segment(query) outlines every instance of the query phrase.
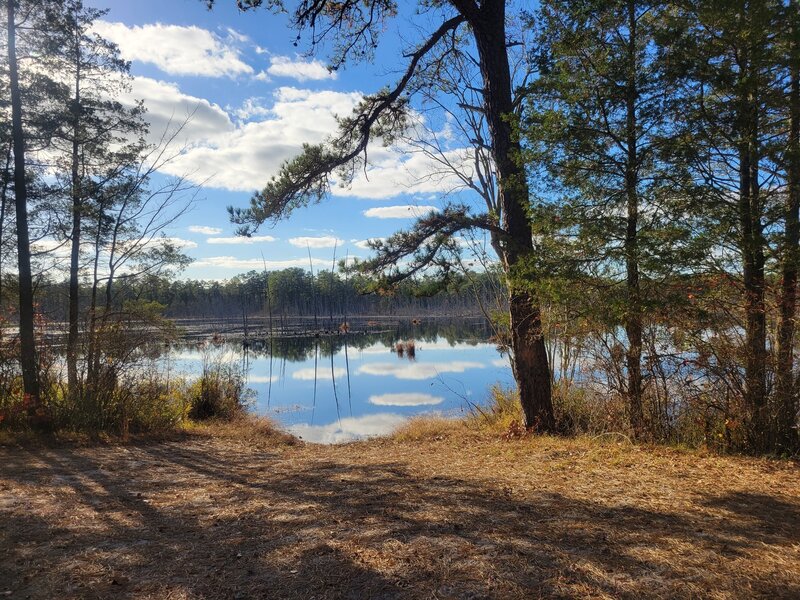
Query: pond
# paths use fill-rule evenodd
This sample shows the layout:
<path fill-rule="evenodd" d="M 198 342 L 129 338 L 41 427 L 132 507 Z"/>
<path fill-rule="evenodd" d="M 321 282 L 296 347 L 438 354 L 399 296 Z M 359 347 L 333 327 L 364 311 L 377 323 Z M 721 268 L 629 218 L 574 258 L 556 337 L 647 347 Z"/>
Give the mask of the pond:
<path fill-rule="evenodd" d="M 212 355 L 241 365 L 249 388 L 254 392 L 253 412 L 271 417 L 290 432 L 305 440 L 320 443 L 335 443 L 388 434 L 413 416 L 431 414 L 454 417 L 466 414 L 472 406 L 486 403 L 490 386 L 497 383 L 507 386 L 514 384 L 508 357 L 500 354 L 482 327 L 469 331 L 427 327 L 423 333 L 410 328 L 375 334 L 343 334 L 314 337 L 275 338 L 252 342 L 249 348 L 243 348 L 241 343 L 222 344 L 211 349 L 194 344 L 175 347 L 171 353 L 170 368 L 193 378 L 201 372 L 204 359 Z"/>

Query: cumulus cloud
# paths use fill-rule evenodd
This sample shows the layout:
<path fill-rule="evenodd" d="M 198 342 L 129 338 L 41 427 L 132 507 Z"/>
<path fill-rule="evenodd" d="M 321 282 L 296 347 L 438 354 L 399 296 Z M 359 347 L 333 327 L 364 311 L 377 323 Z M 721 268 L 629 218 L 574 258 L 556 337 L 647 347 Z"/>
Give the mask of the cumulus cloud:
<path fill-rule="evenodd" d="M 210 77 L 231 77 L 254 72 L 253 68 L 242 60 L 238 50 L 210 31 L 196 26 L 181 26 L 157 23 L 140 26 L 129 26 L 119 22 L 101 21 L 95 22 L 94 29 L 99 35 L 117 44 L 123 59 L 153 64 L 163 72 L 173 75 L 192 75 Z M 229 37 L 234 41 L 240 41 L 241 35 L 231 36 L 233 30 L 229 30 Z"/>
<path fill-rule="evenodd" d="M 144 99 L 147 110 L 145 117 L 150 125 L 151 141 L 158 142 L 165 132 L 173 132 L 180 126 L 180 131 L 175 140 L 176 150 L 186 146 L 184 153 L 166 169 L 168 173 L 181 175 L 196 171 L 195 167 L 201 167 L 186 161 L 184 157 L 191 152 L 194 147 L 215 144 L 234 131 L 235 127 L 228 115 L 220 106 L 205 99 L 182 93 L 176 84 L 145 77 L 135 77 L 130 90 L 120 95 L 119 101 L 131 107 L 140 99 Z M 206 175 L 202 175 L 196 182 L 200 182 Z"/>
<path fill-rule="evenodd" d="M 224 231 L 220 228 L 205 226 L 201 226 L 193 225 L 188 227 L 188 231 L 195 233 L 207 235 L 216 235 Z"/>
<path fill-rule="evenodd" d="M 364 216 L 372 218 L 384 219 L 413 218 L 421 217 L 431 212 L 439 212 L 438 208 L 434 206 L 395 205 L 395 206 L 376 207 L 363 211 Z"/>
<path fill-rule="evenodd" d="M 360 170 L 353 181 L 346 185 L 337 185 L 331 190 L 334 196 L 353 196 L 361 198 L 378 200 L 394 197 L 401 193 L 420 194 L 432 194 L 455 191 L 464 188 L 464 182 L 454 174 L 453 167 L 470 179 L 474 171 L 468 150 L 456 149 L 445 152 L 441 160 L 432 157 L 406 144 L 384 147 L 378 144 L 372 144 L 369 149 L 369 164 L 365 170 Z"/>
<path fill-rule="evenodd" d="M 190 147 L 165 168 L 167 172 L 174 175 L 196 173 L 196 180 L 212 175 L 209 185 L 235 191 L 250 191 L 262 187 L 271 176 L 276 174 L 282 163 L 298 154 L 304 143 L 319 143 L 336 130 L 336 115 L 348 115 L 362 96 L 357 93 L 345 93 L 330 91 L 315 92 L 290 88 L 279 88 L 275 93 L 268 117 L 262 120 L 251 121 L 234 126 L 224 111 L 225 123 L 219 123 L 216 131 L 205 136 L 197 135 Z M 195 114 L 191 124 L 200 119 L 204 124 L 212 119 L 204 110 L 202 115 Z M 147 106 L 149 96 L 144 95 Z"/>
<path fill-rule="evenodd" d="M 353 241 L 353 244 L 357 247 L 361 249 L 369 250 L 371 249 L 369 245 L 370 242 L 385 241 L 386 238 L 370 238 L 368 239 Z"/>
<path fill-rule="evenodd" d="M 337 75 L 335 71 L 329 70 L 325 64 L 318 60 L 307 61 L 299 57 L 291 58 L 287 56 L 272 56 L 270 59 L 270 66 L 265 70 L 266 74 L 276 77 L 286 77 L 295 79 L 301 82 L 312 80 L 317 80 L 336 79 Z"/>
<path fill-rule="evenodd" d="M 252 191 L 260 188 L 279 171 L 281 165 L 301 152 L 303 144 L 320 144 L 337 132 L 337 116 L 348 116 L 363 96 L 358 92 L 317 91 L 284 86 L 276 89 L 270 98 L 250 97 L 239 107 L 226 110 L 208 100 L 183 93 L 177 85 L 145 77 L 136 77 L 132 89 L 120 99 L 130 106 L 138 99 L 143 99 L 148 110 L 146 117 L 151 124 L 153 142 L 167 129 L 174 128 L 190 117 L 176 141 L 183 151 L 161 170 L 168 174 L 186 176 L 193 182 L 234 191 Z M 360 170 L 353 181 L 345 187 L 332 177 L 332 195 L 372 199 L 387 199 L 403 194 L 432 194 L 457 190 L 462 183 L 434 160 L 405 146 L 383 147 L 377 139 L 369 148 L 369 162 L 366 173 Z M 453 164 L 461 159 L 453 156 Z M 403 218 L 416 215 L 402 214 Z M 401 218 L 397 215 L 384 218 Z"/>
<path fill-rule="evenodd" d="M 266 270 L 279 270 L 298 267 L 307 269 L 309 265 L 309 261 L 308 257 L 303 258 L 280 260 L 268 260 L 264 261 L 260 258 L 245 259 L 232 256 L 217 256 L 201 258 L 192 263 L 192 267 L 213 267 L 232 270 L 236 269 L 241 270 L 263 269 L 266 265 Z M 323 267 L 330 266 L 330 260 L 326 260 L 313 258 L 312 262 L 315 267 Z"/>
<path fill-rule="evenodd" d="M 177 237 L 163 237 L 159 238 L 154 238 L 149 245 L 157 245 L 168 244 L 180 249 L 193 249 L 199 247 L 196 242 Z"/>
<path fill-rule="evenodd" d="M 331 248 L 342 245 L 345 241 L 332 236 L 323 236 L 319 237 L 295 237 L 288 240 L 290 244 L 296 247 L 304 248 L 308 247 L 313 248 Z"/>
<path fill-rule="evenodd" d="M 266 104 L 266 99 L 258 97 L 251 97 L 246 99 L 245 99 L 241 106 L 232 111 L 235 116 L 240 120 L 245 121 L 257 118 L 264 118 L 270 116 L 271 112 L 270 108 Z"/>
<path fill-rule="evenodd" d="M 273 242 L 277 240 L 277 238 L 267 235 L 262 236 L 252 236 L 248 237 L 244 236 L 220 237 L 212 237 L 207 239 L 207 243 L 218 245 L 248 245 Z"/>

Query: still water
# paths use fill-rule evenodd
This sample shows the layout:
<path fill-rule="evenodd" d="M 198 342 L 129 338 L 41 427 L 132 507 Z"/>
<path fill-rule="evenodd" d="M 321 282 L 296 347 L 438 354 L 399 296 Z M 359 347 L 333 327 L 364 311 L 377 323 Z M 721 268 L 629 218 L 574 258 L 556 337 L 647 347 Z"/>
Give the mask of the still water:
<path fill-rule="evenodd" d="M 438 331 L 428 329 L 422 334 L 418 331 L 389 332 L 381 334 L 354 334 L 299 338 L 264 340 L 244 350 L 240 344 L 223 345 L 211 350 L 226 361 L 237 361 L 244 371 L 248 388 L 253 391 L 253 412 L 268 416 L 304 440 L 321 443 L 336 443 L 390 433 L 412 416 L 430 414 L 456 417 L 467 413 L 473 405 L 485 403 L 490 385 L 497 383 L 508 386 L 513 383 L 508 357 L 501 355 L 484 332 Z M 173 349 L 170 360 L 172 369 L 189 377 L 197 376 L 210 352 L 193 344 Z M 397 343 L 414 339 L 413 356 L 404 348 L 402 354 L 397 351 Z"/>

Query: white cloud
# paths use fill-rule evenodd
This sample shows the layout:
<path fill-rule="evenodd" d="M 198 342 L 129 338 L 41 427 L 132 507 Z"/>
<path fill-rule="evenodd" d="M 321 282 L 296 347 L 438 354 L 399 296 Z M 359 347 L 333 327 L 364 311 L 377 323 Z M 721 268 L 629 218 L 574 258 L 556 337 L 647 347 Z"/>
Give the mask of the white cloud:
<path fill-rule="evenodd" d="M 297 380 L 312 381 L 316 378 L 318 380 L 328 380 L 332 379 L 332 374 L 330 368 L 321 367 L 316 370 L 310 367 L 308 368 L 301 368 L 291 374 L 292 378 Z M 338 378 L 346 377 L 347 371 L 343 368 L 338 367 L 333 369 L 333 375 Z"/>
<path fill-rule="evenodd" d="M 230 27 L 226 27 L 225 30 L 227 33 L 229 38 L 236 42 L 241 43 L 247 43 L 251 41 L 250 37 Z"/>
<path fill-rule="evenodd" d="M 48 253 L 47 259 L 57 260 L 69 258 L 71 254 L 71 244 L 69 240 L 57 240 L 50 238 L 43 238 L 31 244 L 31 249 L 34 254 Z M 15 263 L 13 268 L 16 268 Z"/>
<path fill-rule="evenodd" d="M 469 369 L 480 369 L 486 367 L 483 363 L 464 361 L 436 362 L 432 363 L 403 363 L 398 361 L 391 363 L 371 363 L 360 366 L 357 373 L 378 376 L 392 376 L 398 379 L 409 380 L 419 380 L 432 379 L 443 373 L 462 373 Z"/>
<path fill-rule="evenodd" d="M 244 100 L 244 101 L 240 107 L 232 111 L 237 118 L 243 121 L 251 120 L 256 117 L 263 118 L 270 116 L 271 111 L 265 104 L 265 98 L 251 97 Z"/>
<path fill-rule="evenodd" d="M 394 393 L 390 394 L 374 395 L 369 397 L 369 403 L 382 406 L 413 406 L 436 405 L 444 401 L 443 397 L 420 393 Z"/>
<path fill-rule="evenodd" d="M 335 71 L 330 71 L 325 64 L 318 60 L 306 61 L 299 57 L 293 59 L 287 56 L 274 56 L 270 58 L 270 66 L 266 69 L 266 74 L 277 77 L 289 77 L 301 82 L 309 80 L 315 80 L 336 79 L 337 75 Z"/>
<path fill-rule="evenodd" d="M 510 360 L 507 358 L 501 358 L 499 359 L 493 359 L 491 362 L 492 365 L 496 367 L 503 368 L 510 368 Z"/>
<path fill-rule="evenodd" d="M 193 75 L 209 77 L 233 76 L 253 73 L 253 68 L 242 61 L 238 50 L 211 32 L 196 26 L 181 26 L 157 23 L 140 26 L 129 26 L 119 22 L 109 22 L 100 20 L 95 23 L 94 28 L 99 35 L 117 44 L 124 59 L 153 64 L 164 72 L 173 75 Z M 232 37 L 237 41 L 237 35 Z M 233 30 L 229 30 L 229 36 Z"/>
<path fill-rule="evenodd" d="M 184 149 L 176 158 L 162 169 L 166 174 L 186 176 L 193 182 L 234 191 L 252 191 L 260 188 L 279 171 L 281 165 L 301 152 L 303 144 L 319 144 L 337 132 L 337 116 L 348 116 L 363 96 L 358 92 L 316 91 L 291 87 L 279 87 L 270 98 L 249 97 L 240 107 L 226 110 L 204 99 L 185 94 L 174 84 L 143 77 L 136 77 L 132 90 L 121 98 L 125 104 L 132 105 L 136 99 L 143 99 L 148 109 L 146 117 L 151 124 L 151 137 L 155 142 L 168 126 L 175 127 L 191 116 L 177 140 Z M 442 169 L 441 165 L 408 147 L 385 147 L 377 140 L 369 148 L 369 162 L 366 173 L 359 171 L 352 184 L 342 187 L 333 177 L 331 191 L 334 196 L 385 199 L 404 194 L 435 194 L 459 189 L 459 181 Z M 400 214 L 390 217 L 385 207 L 376 214 L 384 213 L 384 218 L 401 218 Z M 402 217 L 415 216 L 407 211 Z"/>
<path fill-rule="evenodd" d="M 150 124 L 150 140 L 157 143 L 166 130 L 174 131 L 179 126 L 184 125 L 175 140 L 176 150 L 186 145 L 186 151 L 166 169 L 168 173 L 183 175 L 205 165 L 195 165 L 184 159 L 196 146 L 216 144 L 218 139 L 223 138 L 236 128 L 228 115 L 221 107 L 204 99 L 184 94 L 175 84 L 144 77 L 134 77 L 131 90 L 120 95 L 119 101 L 131 107 L 140 99 L 144 99 L 147 110 L 145 117 Z M 202 173 L 197 179 L 197 183 L 206 178 L 208 173 L 214 173 L 213 169 Z"/>
<path fill-rule="evenodd" d="M 402 193 L 430 195 L 463 189 L 464 183 L 453 172 L 453 166 L 470 178 L 474 171 L 469 154 L 463 148 L 445 152 L 444 157 L 449 166 L 407 145 L 384 147 L 376 142 L 369 147 L 369 164 L 366 170 L 360 170 L 353 181 L 345 186 L 340 185 L 333 187 L 332 194 L 336 196 L 352 196 L 368 199 L 385 199 L 394 197 Z"/>
<path fill-rule="evenodd" d="M 265 262 L 267 270 L 278 270 L 297 267 L 307 269 L 309 265 L 309 258 L 304 258 L 281 260 L 268 260 L 264 261 L 260 258 L 244 259 L 231 256 L 216 256 L 214 257 L 207 257 L 197 260 L 192 263 L 192 267 L 214 267 L 226 269 L 235 269 L 242 270 L 261 269 L 265 268 Z M 312 261 L 315 267 L 324 267 L 330 265 L 330 261 L 321 259 L 313 258 Z"/>
<path fill-rule="evenodd" d="M 207 243 L 218 245 L 248 245 L 273 242 L 277 240 L 277 238 L 267 235 L 262 236 L 252 236 L 212 237 L 207 239 Z"/>
<path fill-rule="evenodd" d="M 171 174 L 195 173 L 193 180 L 198 181 L 212 175 L 209 185 L 235 191 L 250 191 L 262 187 L 270 177 L 277 173 L 282 163 L 298 154 L 304 143 L 320 143 L 337 129 L 335 115 L 348 115 L 362 96 L 357 93 L 345 93 L 330 91 L 315 92 L 284 87 L 276 90 L 268 118 L 234 125 L 223 110 L 211 104 L 223 114 L 226 122 L 217 124 L 216 130 L 195 136 L 189 148 L 167 167 L 166 171 Z M 205 123 L 211 120 L 204 112 L 200 122 Z M 148 95 L 142 95 L 149 107 Z"/>
<path fill-rule="evenodd" d="M 320 237 L 299 237 L 291 238 L 288 240 L 290 244 L 296 247 L 304 248 L 308 247 L 313 248 L 331 248 L 342 245 L 345 241 L 332 236 L 322 236 Z"/>
<path fill-rule="evenodd" d="M 439 208 L 432 206 L 394 205 L 396 206 L 377 207 L 363 211 L 364 216 L 372 218 L 385 219 L 410 218 L 417 218 L 425 215 L 431 212 L 438 212 Z"/>
<path fill-rule="evenodd" d="M 369 239 L 361 240 L 353 242 L 355 246 L 361 249 L 370 250 L 369 242 L 373 241 L 385 241 L 386 238 L 371 238 Z"/>
<path fill-rule="evenodd" d="M 205 226 L 198 226 L 194 225 L 188 227 L 188 231 L 195 233 L 207 235 L 216 235 L 224 231 L 220 228 Z"/>
<path fill-rule="evenodd" d="M 164 237 L 162 238 L 154 238 L 150 245 L 156 245 L 167 244 L 167 243 L 180 249 L 191 249 L 199 247 L 196 242 L 176 237 Z"/>
<path fill-rule="evenodd" d="M 381 413 L 358 417 L 348 417 L 327 425 L 311 425 L 306 423 L 293 425 L 288 428 L 291 433 L 307 441 L 315 443 L 340 443 L 362 438 L 389 434 L 407 421 L 407 417 L 390 413 Z"/>

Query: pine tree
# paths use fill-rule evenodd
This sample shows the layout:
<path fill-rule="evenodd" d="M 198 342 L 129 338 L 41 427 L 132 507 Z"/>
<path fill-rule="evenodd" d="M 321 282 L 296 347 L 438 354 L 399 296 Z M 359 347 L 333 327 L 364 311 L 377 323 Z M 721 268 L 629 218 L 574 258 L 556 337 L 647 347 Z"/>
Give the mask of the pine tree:
<path fill-rule="evenodd" d="M 112 184 L 135 152 L 147 130 L 141 106 L 125 107 L 116 98 L 130 87 L 129 64 L 119 58 L 118 47 L 92 32 L 92 24 L 108 12 L 85 7 L 81 0 L 64 0 L 46 6 L 50 35 L 47 51 L 48 59 L 57 66 L 67 83 L 68 96 L 62 99 L 64 109 L 61 126 L 55 138 L 56 149 L 61 152 L 60 163 L 63 167 L 60 176 L 67 198 L 66 207 L 68 227 L 65 235 L 70 245 L 70 271 L 67 353 L 68 388 L 73 395 L 78 391 L 78 369 L 77 364 L 79 348 L 81 246 L 84 227 L 82 219 L 93 211 L 92 201 L 101 195 L 104 187 Z"/>
<path fill-rule="evenodd" d="M 529 94 L 530 113 L 525 127 L 533 159 L 545 167 L 540 194 L 550 199 L 562 238 L 573 237 L 571 258 L 568 245 L 562 243 L 559 269 L 592 281 L 600 275 L 604 285 L 622 279 L 623 291 L 605 295 L 610 300 L 604 306 L 624 327 L 627 346 L 625 353 L 626 391 L 631 429 L 639 435 L 645 429 L 644 390 L 642 371 L 643 331 L 647 312 L 653 309 L 659 296 L 651 290 L 659 281 L 677 271 L 675 251 L 688 237 L 676 211 L 674 180 L 676 173 L 660 150 L 671 128 L 668 121 L 669 91 L 662 70 L 657 39 L 666 4 L 655 0 L 544 0 L 538 18 L 542 71 Z M 578 262 L 577 274 L 569 262 Z"/>

